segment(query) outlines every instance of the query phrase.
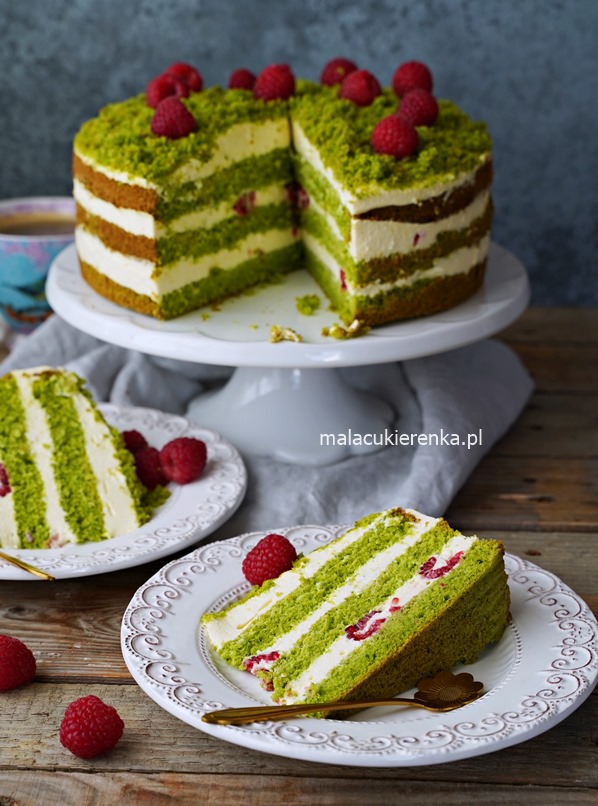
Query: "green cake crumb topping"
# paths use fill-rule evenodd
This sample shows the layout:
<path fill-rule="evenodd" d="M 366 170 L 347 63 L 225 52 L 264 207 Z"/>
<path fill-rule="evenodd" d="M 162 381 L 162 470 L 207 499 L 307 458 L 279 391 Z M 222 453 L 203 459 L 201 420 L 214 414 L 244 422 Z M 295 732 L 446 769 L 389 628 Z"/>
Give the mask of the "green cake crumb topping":
<path fill-rule="evenodd" d="M 304 91 L 291 100 L 292 115 L 310 141 L 316 147 L 325 166 L 330 169 L 341 183 L 359 199 L 383 189 L 388 190 L 431 185 L 440 180 L 474 170 L 491 152 L 491 140 L 484 123 L 473 121 L 453 103 L 447 100 L 438 100 L 439 115 L 435 125 L 418 127 L 419 149 L 415 156 L 400 160 L 375 152 L 370 143 L 370 135 L 377 122 L 396 111 L 399 102 L 392 90 L 386 89 L 367 107 L 360 107 L 350 101 L 338 98 L 338 89 L 334 87 L 318 87 L 317 91 Z"/>
<path fill-rule="evenodd" d="M 154 110 L 147 106 L 144 94 L 105 106 L 96 117 L 84 123 L 75 138 L 75 151 L 103 165 L 156 183 L 191 158 L 204 162 L 212 156 L 218 139 L 226 130 L 238 123 L 272 120 L 287 115 L 287 103 L 283 101 L 264 102 L 255 100 L 250 92 L 229 92 L 215 85 L 181 100 L 196 120 L 197 129 L 186 137 L 174 140 L 154 135 L 150 128 Z"/>
<path fill-rule="evenodd" d="M 315 294 L 308 294 L 296 298 L 296 306 L 299 313 L 307 316 L 312 315 L 320 308 L 321 302 L 320 298 Z"/>
<path fill-rule="evenodd" d="M 371 328 L 358 319 L 354 319 L 350 325 L 346 326 L 335 323 L 332 326 L 323 328 L 321 332 L 322 336 L 326 337 L 330 337 L 341 340 L 359 337 L 368 333 Z"/>
<path fill-rule="evenodd" d="M 288 327 L 283 327 L 275 324 L 270 327 L 270 343 L 277 343 L 282 341 L 303 342 L 303 337 L 293 329 Z"/>

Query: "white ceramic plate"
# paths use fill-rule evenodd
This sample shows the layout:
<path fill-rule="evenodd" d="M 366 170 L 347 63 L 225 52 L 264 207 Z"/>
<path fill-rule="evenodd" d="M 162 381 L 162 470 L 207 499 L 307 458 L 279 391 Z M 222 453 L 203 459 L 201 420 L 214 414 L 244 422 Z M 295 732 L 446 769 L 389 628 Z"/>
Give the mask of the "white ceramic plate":
<path fill-rule="evenodd" d="M 189 361 L 230 366 L 311 368 L 367 365 L 414 358 L 439 353 L 475 342 L 499 331 L 519 317 L 529 302 L 529 284 L 524 266 L 507 250 L 492 243 L 483 288 L 461 305 L 439 314 L 377 327 L 361 338 L 342 340 L 321 336 L 321 330 L 338 320 L 320 288 L 306 271 L 294 271 L 274 285 L 230 299 L 219 305 L 217 313 L 208 307 L 166 322 L 132 312 L 101 297 L 82 279 L 74 245 L 57 255 L 49 272 L 46 293 L 52 309 L 71 325 L 102 340 L 149 354 Z M 269 340 L 271 324 L 293 328 L 303 336 L 303 343 L 283 342 L 272 344 Z M 296 308 L 296 297 L 315 293 L 321 300 L 320 309 L 312 316 L 301 315 Z"/>
<path fill-rule="evenodd" d="M 588 606 L 555 576 L 518 557 L 507 555 L 506 562 L 512 598 L 512 621 L 498 644 L 486 650 L 477 662 L 465 668 L 485 684 L 486 692 L 479 700 L 445 715 L 410 709 L 372 708 L 344 721 L 303 718 L 241 726 L 208 725 L 200 720 L 203 712 L 224 708 L 271 702 L 252 675 L 232 669 L 213 655 L 198 621 L 204 612 L 218 610 L 250 588 L 241 575 L 241 559 L 265 533 L 253 533 L 201 547 L 166 566 L 137 591 L 124 614 L 121 636 L 122 652 L 130 672 L 143 690 L 165 710 L 198 729 L 229 742 L 277 755 L 325 763 L 377 767 L 414 766 L 446 762 L 487 753 L 530 739 L 551 728 L 577 708 L 591 692 L 598 675 L 598 625 Z M 301 553 L 309 551 L 341 534 L 347 527 L 303 526 L 282 530 Z"/>
<path fill-rule="evenodd" d="M 184 485 L 169 484 L 171 496 L 156 512 L 148 523 L 131 533 L 100 542 L 71 545 L 56 549 L 4 550 L 54 575 L 57 579 L 87 576 L 131 567 L 163 557 L 190 546 L 211 533 L 231 517 L 242 501 L 246 488 L 246 469 L 236 449 L 215 432 L 196 425 L 182 417 L 144 408 L 122 407 L 111 404 L 100 404 L 100 408 L 109 423 L 122 431 L 135 429 L 141 432 L 152 446 L 159 448 L 175 437 L 190 436 L 203 440 L 207 444 L 208 462 L 202 475 L 197 481 Z M 0 559 L 0 580 L 37 580 L 34 576 L 11 565 Z"/>

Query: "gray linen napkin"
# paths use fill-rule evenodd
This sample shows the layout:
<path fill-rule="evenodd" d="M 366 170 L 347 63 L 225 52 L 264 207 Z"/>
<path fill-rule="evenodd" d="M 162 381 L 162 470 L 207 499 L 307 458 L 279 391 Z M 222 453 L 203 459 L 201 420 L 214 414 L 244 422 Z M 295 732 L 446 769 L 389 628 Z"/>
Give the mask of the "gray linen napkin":
<path fill-rule="evenodd" d="M 238 512 L 210 539 L 227 537 L 252 530 L 280 528 L 296 524 L 349 523 L 369 513 L 395 506 L 412 507 L 439 517 L 478 463 L 521 413 L 533 389 L 531 378 L 515 354 L 501 342 L 487 340 L 449 352 L 395 364 L 345 369 L 342 374 L 348 383 L 384 398 L 401 414 L 391 429 L 404 434 L 427 435 L 409 445 L 390 445 L 373 454 L 354 456 L 336 464 L 320 467 L 304 467 L 261 457 L 245 457 L 249 478 L 247 495 Z M 154 357 L 106 344 L 75 329 L 55 315 L 19 344 L 0 366 L 0 375 L 12 369 L 42 365 L 65 366 L 86 378 L 95 400 L 154 408 L 183 415 L 189 402 L 207 387 L 230 376 L 230 368 L 188 363 Z M 467 442 L 468 436 L 482 433 L 481 445 L 449 444 L 457 439 Z"/>

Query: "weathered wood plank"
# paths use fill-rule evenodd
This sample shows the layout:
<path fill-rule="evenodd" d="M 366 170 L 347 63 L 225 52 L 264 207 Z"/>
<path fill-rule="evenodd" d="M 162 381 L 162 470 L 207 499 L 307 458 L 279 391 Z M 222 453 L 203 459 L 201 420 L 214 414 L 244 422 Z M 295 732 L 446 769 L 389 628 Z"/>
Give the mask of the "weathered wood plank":
<path fill-rule="evenodd" d="M 0 777 L 0 786 L 6 795 L 0 795 L 0 806 L 78 806 L 123 803 L 127 806 L 151 806 L 171 803 L 210 806 L 261 806 L 265 803 L 284 803 L 288 806 L 382 806 L 397 802 L 396 781 L 386 779 L 383 773 L 361 782 L 343 779 L 328 780 L 285 777 L 274 775 L 262 778 L 258 788 L 252 776 L 238 775 L 227 777 L 216 775 L 150 774 L 140 778 L 132 774 L 48 773 L 13 773 Z M 544 806 L 595 806 L 598 798 L 595 790 L 581 787 L 573 789 L 543 786 L 521 788 L 507 785 L 486 787 L 478 785 L 431 782 L 405 781 L 401 783 L 400 801 L 419 806 L 439 803 L 455 806 L 470 802 L 506 806 L 522 802 Z"/>
<path fill-rule="evenodd" d="M 492 456 L 516 456 L 525 458 L 533 456 L 543 456 L 561 458 L 598 457 L 598 395 L 569 395 L 536 393 L 532 397 L 524 412 L 505 436 L 492 449 Z"/>
<path fill-rule="evenodd" d="M 576 394 L 596 393 L 598 389 L 598 374 L 594 371 L 598 363 L 598 346 L 590 345 L 583 346 L 529 342 L 510 342 L 510 345 L 519 356 L 534 380 L 537 391 L 562 393 L 571 395 Z"/>
<path fill-rule="evenodd" d="M 549 457 L 510 457 L 491 454 L 477 467 L 448 509 L 447 520 L 466 530 L 520 530 L 569 531 L 578 530 L 595 531 L 598 523 L 598 458 L 565 459 Z"/>
<path fill-rule="evenodd" d="M 568 718 L 540 736 L 494 753 L 443 765 L 441 775 L 438 766 L 387 768 L 380 770 L 334 765 L 318 764 L 265 754 L 221 741 L 193 728 L 164 711 L 136 686 L 52 684 L 32 683 L 28 687 L 4 693 L 0 715 L 0 777 L 12 770 L 53 770 L 109 772 L 113 774 L 132 772 L 143 774 L 179 772 L 228 776 L 254 776 L 254 787 L 269 791 L 256 777 L 264 775 L 293 776 L 297 778 L 318 779 L 334 778 L 407 780 L 481 783 L 488 786 L 514 784 L 526 786 L 598 787 L 598 750 L 595 733 L 598 716 L 598 696 L 591 696 Z M 117 708 L 125 723 L 125 732 L 119 744 L 108 754 L 89 761 L 78 759 L 60 745 L 58 734 L 60 721 L 68 703 L 86 693 L 94 693 Z M 563 748 L 567 748 L 567 763 L 563 764 Z"/>
<path fill-rule="evenodd" d="M 574 343 L 584 346 L 589 344 L 598 345 L 598 307 L 549 307 L 535 306 L 527 309 L 517 321 L 500 333 L 497 337 L 510 342 L 538 342 L 542 344 L 551 343 Z"/>

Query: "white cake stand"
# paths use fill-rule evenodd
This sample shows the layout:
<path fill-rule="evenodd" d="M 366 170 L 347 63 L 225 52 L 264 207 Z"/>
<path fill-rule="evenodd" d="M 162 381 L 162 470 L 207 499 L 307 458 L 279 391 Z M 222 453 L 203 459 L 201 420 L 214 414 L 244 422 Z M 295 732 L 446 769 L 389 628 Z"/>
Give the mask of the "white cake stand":
<path fill-rule="evenodd" d="M 221 389 L 200 395 L 191 405 L 187 416 L 223 434 L 245 454 L 264 455 L 299 464 L 321 465 L 339 461 L 352 453 L 376 451 L 376 446 L 320 446 L 320 433 L 381 433 L 398 415 L 387 403 L 346 384 L 338 368 L 382 364 L 441 353 L 475 342 L 496 333 L 518 318 L 529 302 L 529 284 L 525 268 L 510 252 L 492 243 L 484 287 L 460 306 L 436 315 L 375 328 L 362 337 L 342 341 L 320 335 L 322 329 L 338 321 L 320 289 L 306 271 L 291 272 L 282 282 L 227 301 L 214 310 L 209 307 L 164 323 L 115 305 L 96 294 L 82 279 L 74 246 L 69 247 L 56 257 L 48 277 L 46 295 L 53 310 L 71 325 L 104 341 L 152 355 L 198 363 L 236 367 L 229 381 Z M 295 298 L 316 293 L 321 299 L 321 309 L 311 316 L 299 314 Z M 270 342 L 271 325 L 291 328 L 303 336 L 303 342 Z"/>

